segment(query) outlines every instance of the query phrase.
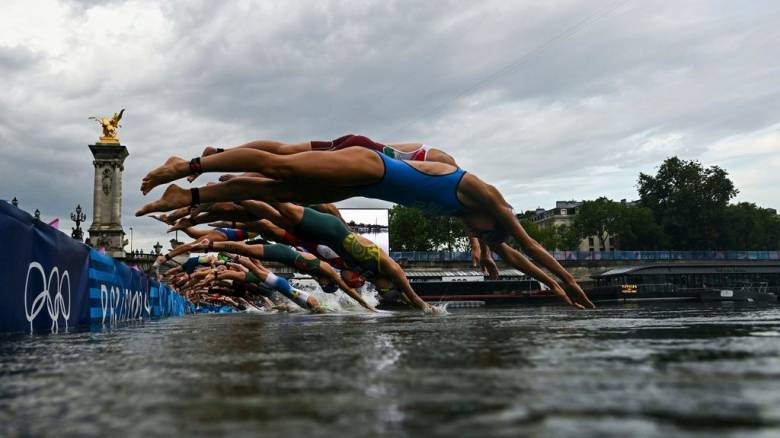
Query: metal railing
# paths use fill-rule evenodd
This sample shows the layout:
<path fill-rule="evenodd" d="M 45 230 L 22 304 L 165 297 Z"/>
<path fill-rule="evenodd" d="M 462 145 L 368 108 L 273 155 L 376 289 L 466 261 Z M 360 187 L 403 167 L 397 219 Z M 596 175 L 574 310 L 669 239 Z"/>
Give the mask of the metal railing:
<path fill-rule="evenodd" d="M 708 261 L 731 260 L 754 260 L 761 261 L 780 260 L 780 251 L 725 251 L 705 250 L 695 251 L 617 251 L 550 251 L 554 258 L 560 261 Z M 468 262 L 472 259 L 470 252 L 441 251 L 391 251 L 390 256 L 396 260 L 403 260 L 415 262 Z"/>

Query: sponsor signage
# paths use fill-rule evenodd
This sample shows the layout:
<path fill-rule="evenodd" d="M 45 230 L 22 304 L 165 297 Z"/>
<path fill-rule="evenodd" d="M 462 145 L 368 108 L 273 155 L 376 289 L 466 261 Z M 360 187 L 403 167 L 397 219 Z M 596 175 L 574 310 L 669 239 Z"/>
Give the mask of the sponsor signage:
<path fill-rule="evenodd" d="M 123 263 L 103 255 L 4 201 L 0 201 L 0 237 L 2 244 L 0 255 L 0 301 L 0 332 L 26 331 L 34 333 L 55 332 L 92 324 L 105 325 L 125 321 L 184 314 L 189 311 L 189 305 L 183 298 L 164 285 L 158 284 L 139 271 L 132 269 Z"/>

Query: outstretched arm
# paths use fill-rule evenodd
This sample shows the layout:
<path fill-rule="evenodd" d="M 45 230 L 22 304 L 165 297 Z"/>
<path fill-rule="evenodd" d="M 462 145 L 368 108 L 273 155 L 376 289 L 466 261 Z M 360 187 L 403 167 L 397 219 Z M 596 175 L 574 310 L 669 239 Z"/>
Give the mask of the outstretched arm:
<path fill-rule="evenodd" d="M 529 236 L 511 212 L 511 210 L 507 208 L 504 214 L 503 222 L 508 228 L 526 252 L 534 259 L 561 279 L 572 294 L 575 301 L 586 307 L 595 308 L 595 306 L 590 300 L 571 274 L 567 271 L 535 240 Z M 502 246 L 509 248 L 507 244 L 503 242 Z"/>
<path fill-rule="evenodd" d="M 398 264 L 387 256 L 386 254 L 382 254 L 380 260 L 382 273 L 390 277 L 395 285 L 400 288 L 408 300 L 425 313 L 433 313 L 433 308 L 419 297 L 411 286 L 405 274 Z"/>
<path fill-rule="evenodd" d="M 496 252 L 500 255 L 502 259 L 512 266 L 547 285 L 551 290 L 568 304 L 580 308 L 585 308 L 581 305 L 573 302 L 568 296 L 558 283 L 543 271 L 524 257 L 516 250 L 505 243 L 495 247 Z"/>
<path fill-rule="evenodd" d="M 562 280 L 568 289 L 579 303 L 587 307 L 595 307 L 570 273 L 563 268 L 544 248 L 525 231 L 515 216 L 511 207 L 496 188 L 485 183 L 471 174 L 472 182 L 468 184 L 470 197 L 492 213 L 499 225 L 518 241 L 527 254 Z"/>
<path fill-rule="evenodd" d="M 478 244 L 480 249 L 480 265 L 488 274 L 488 278 L 492 280 L 497 280 L 499 277 L 499 271 L 497 265 L 492 257 L 491 248 L 487 243 L 481 240 L 478 240 Z"/>
<path fill-rule="evenodd" d="M 480 265 L 481 255 L 481 249 L 479 241 L 475 236 L 470 233 L 468 237 L 469 240 L 471 253 L 472 267 L 477 269 Z"/>
<path fill-rule="evenodd" d="M 320 269 L 327 277 L 333 281 L 346 293 L 363 307 L 375 313 L 376 309 L 369 305 L 358 291 L 348 286 L 338 273 L 327 262 L 321 261 L 320 264 Z"/>

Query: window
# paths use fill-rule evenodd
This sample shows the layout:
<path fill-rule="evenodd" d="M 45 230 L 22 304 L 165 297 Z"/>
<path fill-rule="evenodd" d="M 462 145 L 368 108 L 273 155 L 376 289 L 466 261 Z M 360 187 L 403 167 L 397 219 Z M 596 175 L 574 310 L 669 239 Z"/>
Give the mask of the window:
<path fill-rule="evenodd" d="M 560 214 L 563 215 L 567 215 L 567 209 L 563 208 L 560 210 Z"/>
<path fill-rule="evenodd" d="M 595 246 L 594 245 L 594 238 L 592 237 L 588 237 L 588 245 L 591 247 Z"/>

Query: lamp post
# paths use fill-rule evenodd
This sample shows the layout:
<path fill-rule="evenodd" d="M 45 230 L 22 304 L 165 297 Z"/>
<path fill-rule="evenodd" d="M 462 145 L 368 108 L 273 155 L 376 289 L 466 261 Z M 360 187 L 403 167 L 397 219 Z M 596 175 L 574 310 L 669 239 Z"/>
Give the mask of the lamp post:
<path fill-rule="evenodd" d="M 11 202 L 13 206 L 18 208 L 19 203 L 17 198 L 15 197 L 14 197 Z"/>
<path fill-rule="evenodd" d="M 39 209 L 36 209 L 34 213 L 34 217 L 36 220 L 40 220 L 40 213 Z"/>
<path fill-rule="evenodd" d="M 153 246 L 155 254 L 159 256 L 161 254 L 161 250 L 163 246 L 158 242 Z"/>
<path fill-rule="evenodd" d="M 132 255 L 133 251 L 133 227 L 129 227 L 131 235 L 130 244 L 130 252 Z"/>
<path fill-rule="evenodd" d="M 72 212 L 70 215 L 71 219 L 76 223 L 76 227 L 72 228 L 72 232 L 71 237 L 76 240 L 82 241 L 83 237 L 83 231 L 80 227 L 81 222 L 85 221 L 86 215 L 82 210 L 79 203 L 75 209 L 75 213 Z"/>

